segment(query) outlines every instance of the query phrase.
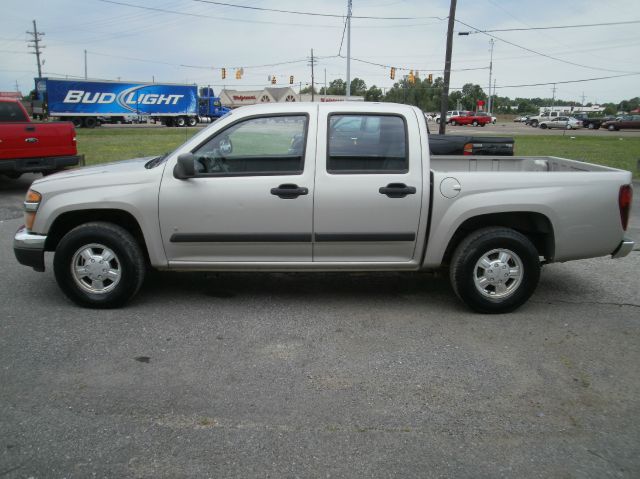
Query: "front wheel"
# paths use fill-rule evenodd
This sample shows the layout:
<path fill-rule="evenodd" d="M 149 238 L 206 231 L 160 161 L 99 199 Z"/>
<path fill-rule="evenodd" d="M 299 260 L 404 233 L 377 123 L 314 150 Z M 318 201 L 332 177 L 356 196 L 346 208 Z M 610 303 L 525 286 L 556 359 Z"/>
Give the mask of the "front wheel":
<path fill-rule="evenodd" d="M 187 121 L 188 126 L 193 127 L 197 125 L 198 121 L 196 117 L 189 117 Z"/>
<path fill-rule="evenodd" d="M 587 127 L 589 129 L 595 129 L 595 127 L 594 123 L 589 123 Z"/>
<path fill-rule="evenodd" d="M 450 125 L 452 126 L 456 126 L 457 124 L 455 120 L 451 120 L 453 121 L 450 121 Z"/>
<path fill-rule="evenodd" d="M 64 236 L 56 248 L 54 259 L 54 272 L 58 285 L 71 300 L 82 306 L 96 308 L 115 308 L 123 305 L 135 295 L 142 285 L 146 270 L 145 257 L 138 242 L 127 230 L 115 224 L 103 222 L 91 222 L 79 226 L 73 229 Z"/>
<path fill-rule="evenodd" d="M 540 124 L 540 128 L 543 129 L 547 129 L 547 125 L 543 123 L 544 124 Z"/>
<path fill-rule="evenodd" d="M 616 125 L 609 125 L 608 128 L 609 131 L 615 131 L 618 129 L 614 126 Z"/>
<path fill-rule="evenodd" d="M 516 309 L 527 301 L 536 289 L 540 274 L 540 263 L 538 253 L 535 247 L 527 237 L 516 231 L 508 228 L 492 227 L 479 230 L 471 234 L 460 243 L 454 253 L 450 268 L 450 281 L 457 296 L 472 309 L 481 313 L 506 313 Z"/>
<path fill-rule="evenodd" d="M 176 117 L 174 120 L 174 126 L 180 127 L 184 127 L 186 123 L 185 118 L 183 117 Z"/>
<path fill-rule="evenodd" d="M 478 123 L 475 119 L 472 123 L 473 126 L 476 127 L 478 126 Z"/>

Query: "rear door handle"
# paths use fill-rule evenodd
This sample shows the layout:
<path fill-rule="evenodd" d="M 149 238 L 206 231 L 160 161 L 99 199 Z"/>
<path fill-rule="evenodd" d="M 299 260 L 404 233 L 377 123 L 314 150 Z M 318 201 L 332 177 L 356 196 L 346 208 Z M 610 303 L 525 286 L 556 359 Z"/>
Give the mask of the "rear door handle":
<path fill-rule="evenodd" d="M 386 186 L 379 188 L 379 193 L 387 196 L 391 198 L 403 198 L 410 194 L 416 194 L 416 187 L 408 186 L 403 183 L 391 183 Z"/>
<path fill-rule="evenodd" d="M 282 184 L 277 187 L 270 189 L 271 194 L 279 197 L 283 199 L 294 199 L 301 195 L 308 195 L 308 188 L 304 187 L 299 187 L 295 184 Z"/>
<path fill-rule="evenodd" d="M 32 137 L 28 137 L 30 138 L 26 138 L 24 141 L 28 143 L 37 143 L 39 141 L 38 138 Z"/>
<path fill-rule="evenodd" d="M 35 126 L 26 126 L 25 129 L 25 131 L 35 131 Z"/>

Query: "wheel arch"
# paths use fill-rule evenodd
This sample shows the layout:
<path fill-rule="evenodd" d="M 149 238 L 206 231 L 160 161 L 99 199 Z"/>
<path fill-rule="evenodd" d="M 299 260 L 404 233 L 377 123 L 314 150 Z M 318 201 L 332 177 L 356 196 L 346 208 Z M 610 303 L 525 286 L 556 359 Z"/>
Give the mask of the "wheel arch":
<path fill-rule="evenodd" d="M 442 261 L 445 265 L 449 263 L 456 248 L 464 238 L 473 232 L 483 228 L 492 227 L 503 227 L 510 228 L 523 234 L 534 244 L 540 255 L 549 262 L 553 261 L 555 254 L 555 238 L 553 226 L 548 217 L 541 213 L 524 211 L 514 211 L 510 212 L 491 213 L 474 216 L 461 223 L 449 240 Z"/>
<path fill-rule="evenodd" d="M 131 213 L 124 210 L 116 209 L 84 209 L 65 212 L 57 216 L 49 228 L 45 245 L 45 251 L 54 251 L 62 238 L 70 231 L 74 228 L 88 222 L 105 222 L 115 224 L 122 227 L 132 234 L 141 247 L 148 262 L 150 261 L 149 253 L 144 235 L 141 227 L 138 221 Z"/>

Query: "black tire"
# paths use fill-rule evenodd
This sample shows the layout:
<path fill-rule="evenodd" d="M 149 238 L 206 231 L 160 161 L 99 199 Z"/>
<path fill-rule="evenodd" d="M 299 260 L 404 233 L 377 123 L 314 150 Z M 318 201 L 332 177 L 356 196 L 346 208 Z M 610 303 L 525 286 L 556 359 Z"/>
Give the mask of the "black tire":
<path fill-rule="evenodd" d="M 452 120 L 451 122 L 450 120 L 450 125 L 452 126 L 456 126 L 457 124 L 458 123 L 454 120 Z"/>
<path fill-rule="evenodd" d="M 179 127 L 184 127 L 186 123 L 185 118 L 183 117 L 178 117 L 174 118 L 174 126 Z"/>
<path fill-rule="evenodd" d="M 483 123 L 479 125 L 481 126 L 482 127 L 483 127 L 487 124 Z"/>
<path fill-rule="evenodd" d="M 542 129 L 547 129 L 547 125 L 543 123 L 538 126 Z"/>
<path fill-rule="evenodd" d="M 608 125 L 607 129 L 610 131 L 616 131 L 617 129 L 615 125 L 611 124 L 612 125 Z"/>
<path fill-rule="evenodd" d="M 82 126 L 83 122 L 81 117 L 73 117 L 71 120 L 75 128 L 79 128 Z"/>
<path fill-rule="evenodd" d="M 164 122 L 165 126 L 170 127 L 174 126 L 174 122 L 173 118 L 169 117 L 164 120 Z"/>
<path fill-rule="evenodd" d="M 98 122 L 96 118 L 92 117 L 85 117 L 83 120 L 83 126 L 86 128 L 95 128 L 98 124 Z"/>
<path fill-rule="evenodd" d="M 440 124 L 440 118 L 436 118 L 436 120 L 435 120 L 437 124 Z"/>
<path fill-rule="evenodd" d="M 535 247 L 527 237 L 512 229 L 499 227 L 491 227 L 478 230 L 472 233 L 461 242 L 456 249 L 450 265 L 450 280 L 455 293 L 467 306 L 476 311 L 482 313 L 498 314 L 511 312 L 526 302 L 536 289 L 540 274 L 540 263 L 538 253 Z M 514 281 L 510 284 L 514 289 L 502 298 L 491 298 L 491 291 L 485 291 L 484 295 L 476 285 L 476 277 L 482 268 L 476 266 L 482 257 L 495 250 L 506 250 L 514 254 L 521 264 L 522 269 L 519 283 L 515 284 L 515 280 L 510 278 L 505 281 L 505 288 L 508 281 Z M 487 284 L 487 288 L 495 287 Z M 498 293 L 496 288 L 493 294 Z"/>
<path fill-rule="evenodd" d="M 478 123 L 475 119 L 472 123 L 473 126 L 476 127 L 478 126 Z"/>
<path fill-rule="evenodd" d="M 539 125 L 538 121 L 533 121 L 529 124 L 531 124 L 531 126 L 535 128 L 538 127 L 538 123 Z"/>
<path fill-rule="evenodd" d="M 187 121 L 187 123 L 189 127 L 193 127 L 197 125 L 198 121 L 196 117 L 189 117 Z"/>
<path fill-rule="evenodd" d="M 54 271 L 57 282 L 62 291 L 73 301 L 81 306 L 102 309 L 120 307 L 132 298 L 138 291 L 143 283 L 146 271 L 146 263 L 144 253 L 135 238 L 125 229 L 115 224 L 104 222 L 91 222 L 78 226 L 67 233 L 61 240 L 56 249 L 54 259 Z M 98 293 L 92 292 L 80 286 L 72 271 L 75 256 L 84 248 L 91 245 L 104 246 L 112 251 L 115 255 L 116 266 L 120 273 L 119 281 L 106 286 L 107 289 L 114 284 L 113 289 Z M 104 265 L 106 269 L 115 268 L 114 263 Z M 94 251 L 100 251 L 99 247 L 95 247 Z"/>
<path fill-rule="evenodd" d="M 588 123 L 588 124 L 587 128 L 590 129 L 595 129 L 595 127 L 594 123 Z"/>

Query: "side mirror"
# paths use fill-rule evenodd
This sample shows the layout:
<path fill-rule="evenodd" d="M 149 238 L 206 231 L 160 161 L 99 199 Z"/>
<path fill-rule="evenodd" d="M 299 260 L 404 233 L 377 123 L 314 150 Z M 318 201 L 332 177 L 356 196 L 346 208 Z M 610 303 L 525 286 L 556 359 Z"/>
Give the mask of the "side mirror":
<path fill-rule="evenodd" d="M 195 167 L 195 156 L 191 153 L 185 153 L 178 156 L 176 165 L 175 165 L 173 173 L 175 178 L 184 180 L 185 179 L 191 178 L 196 176 Z"/>

